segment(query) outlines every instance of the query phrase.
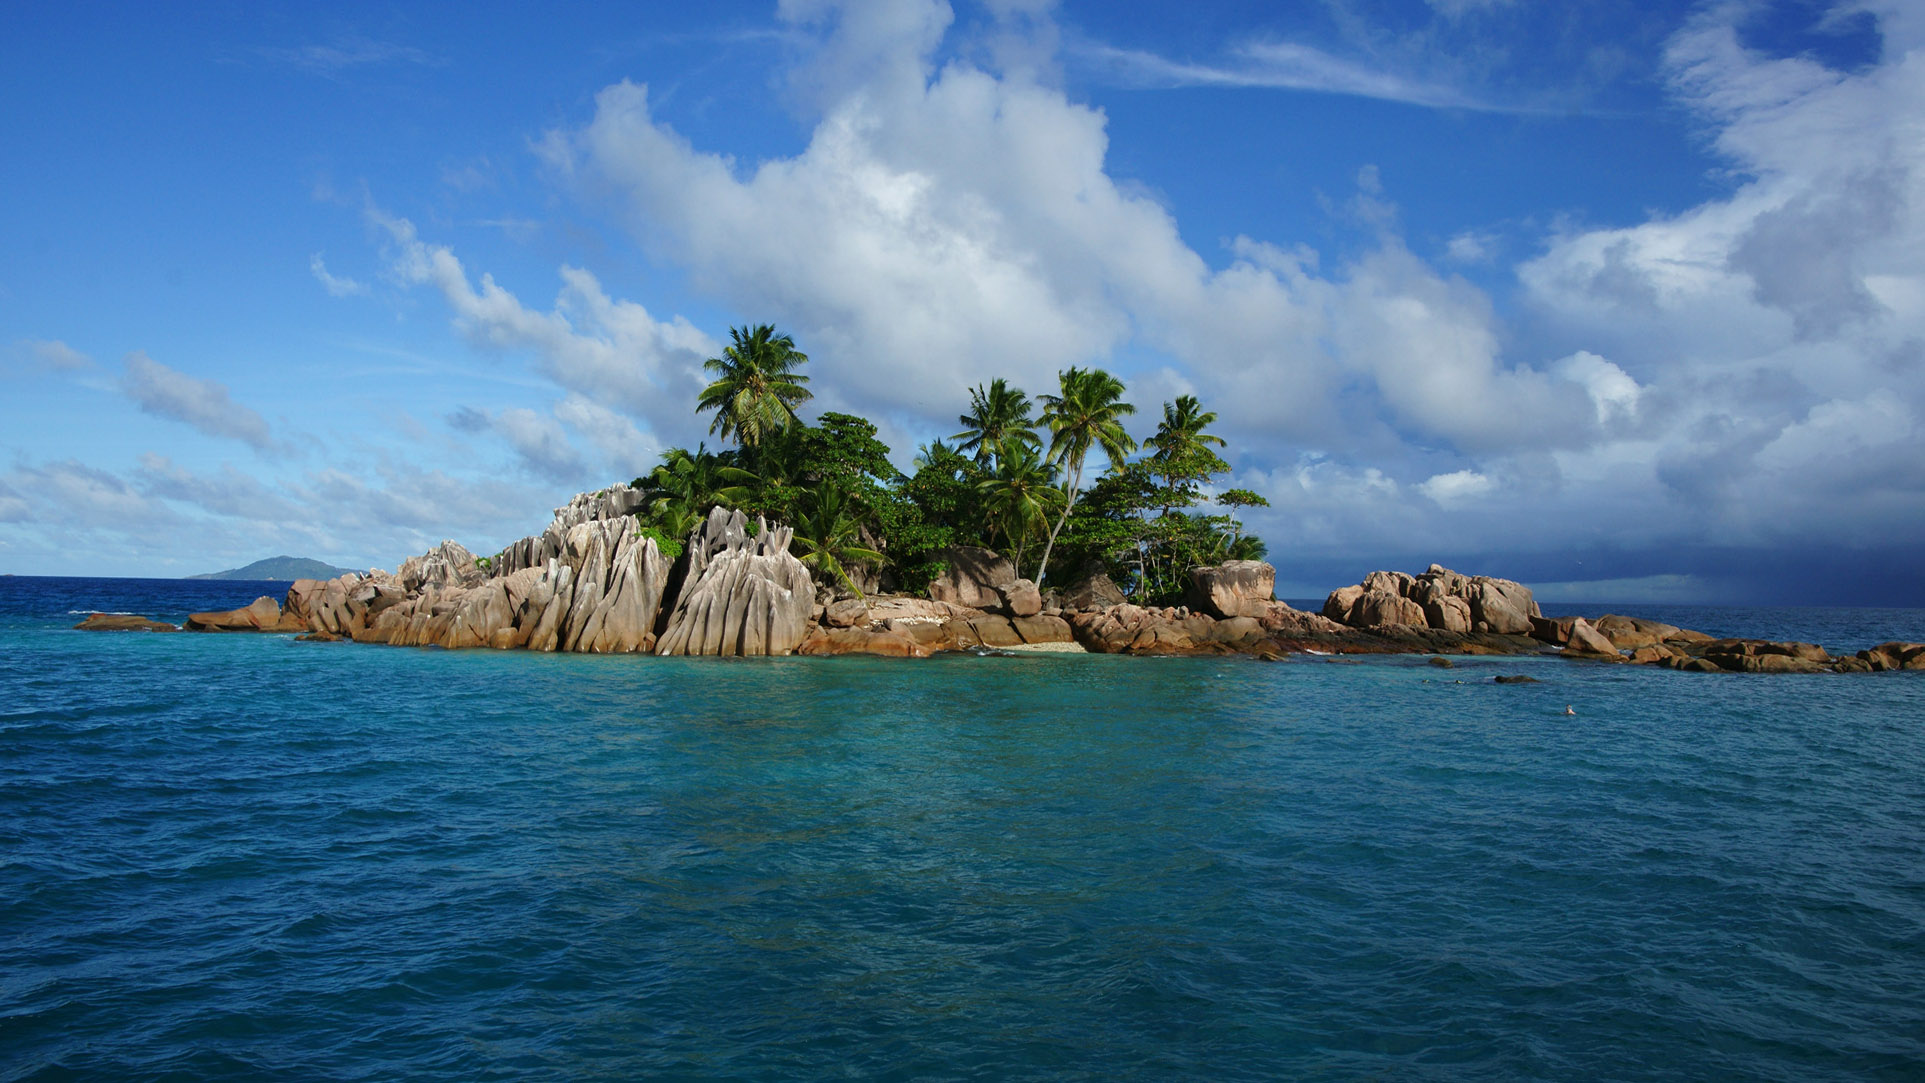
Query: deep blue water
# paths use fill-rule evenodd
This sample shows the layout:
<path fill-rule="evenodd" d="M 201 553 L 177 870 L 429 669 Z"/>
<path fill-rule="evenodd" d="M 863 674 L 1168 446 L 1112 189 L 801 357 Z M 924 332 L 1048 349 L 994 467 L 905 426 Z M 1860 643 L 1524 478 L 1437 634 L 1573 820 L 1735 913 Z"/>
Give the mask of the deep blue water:
<path fill-rule="evenodd" d="M 78 633 L 68 610 L 119 609 L 164 616 L 247 603 L 259 584 L 0 579 L 0 1079 L 1533 1079 L 1925 1079 L 1925 674 L 1790 676 L 1701 675 L 1530 658 L 1461 660 L 1452 671 L 1397 657 L 1354 664 L 1065 657 L 725 661 L 551 656 L 298 643 L 285 636 Z M 1925 611 L 1700 612 L 1692 627 L 1819 640 L 1839 650 L 1925 635 Z M 1497 686 L 1488 677 L 1519 671 L 1541 683 Z"/>

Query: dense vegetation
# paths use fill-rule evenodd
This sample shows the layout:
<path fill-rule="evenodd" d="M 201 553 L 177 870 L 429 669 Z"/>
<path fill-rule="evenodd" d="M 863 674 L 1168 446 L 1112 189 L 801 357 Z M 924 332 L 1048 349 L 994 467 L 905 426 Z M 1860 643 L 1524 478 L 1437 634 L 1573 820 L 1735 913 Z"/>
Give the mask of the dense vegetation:
<path fill-rule="evenodd" d="M 710 432 L 734 447 L 674 449 L 634 484 L 648 495 L 641 524 L 671 554 L 715 505 L 733 507 L 795 526 L 794 554 L 819 578 L 859 592 L 882 588 L 920 594 L 941 571 L 940 550 L 953 544 L 997 549 L 1041 585 L 1106 571 L 1135 600 L 1158 603 L 1177 596 L 1190 566 L 1263 556 L 1263 542 L 1242 530 L 1235 511 L 1268 503 L 1250 490 L 1228 489 L 1213 498 L 1227 513 L 1200 512 L 1211 479 L 1227 472 L 1222 439 L 1207 431 L 1217 418 L 1190 395 L 1163 405 L 1163 420 L 1140 450 L 1121 424 L 1136 408 L 1122 399 L 1122 382 L 1100 369 L 1066 368 L 1055 390 L 1033 399 L 1001 378 L 973 390 L 961 433 L 922 446 L 908 475 L 894 467 L 873 423 L 856 416 L 828 411 L 807 425 L 795 409 L 812 398 L 800 368 L 809 361 L 788 336 L 762 325 L 731 331 L 732 344 L 705 365 L 715 379 L 698 398 L 698 412 L 715 411 Z M 1100 478 L 1086 475 L 1092 451 L 1100 451 L 1107 464 Z"/>

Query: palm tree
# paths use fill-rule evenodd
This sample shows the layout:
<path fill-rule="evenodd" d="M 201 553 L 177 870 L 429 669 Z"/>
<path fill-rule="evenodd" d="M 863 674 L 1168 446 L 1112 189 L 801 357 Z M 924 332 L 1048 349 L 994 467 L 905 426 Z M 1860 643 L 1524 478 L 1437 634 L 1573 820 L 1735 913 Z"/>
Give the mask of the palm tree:
<path fill-rule="evenodd" d="M 861 592 L 850 579 L 845 565 L 853 562 L 882 563 L 883 554 L 859 545 L 861 530 L 858 504 L 835 481 L 827 480 L 814 487 L 811 501 L 798 510 L 792 545 L 800 550 L 799 561 L 815 573 L 828 576 L 859 596 Z"/>
<path fill-rule="evenodd" d="M 1075 504 L 1081 485 L 1085 456 L 1094 447 L 1099 447 L 1112 465 L 1120 464 L 1136 444 L 1117 419 L 1135 412 L 1134 406 L 1120 400 L 1125 387 L 1117 378 L 1100 369 L 1084 370 L 1072 367 L 1059 373 L 1060 394 L 1040 396 L 1044 406 L 1041 422 L 1052 432 L 1048 455 L 1050 463 L 1067 462 L 1068 468 L 1064 507 L 1049 537 L 1035 579 L 1040 588 L 1056 539 Z"/>
<path fill-rule="evenodd" d="M 791 336 L 776 334 L 773 325 L 758 325 L 752 328 L 731 328 L 732 345 L 724 349 L 722 357 L 707 359 L 704 368 L 719 377 L 698 396 L 698 411 L 718 410 L 709 432 L 733 439 L 746 448 L 759 444 L 766 434 L 796 422 L 795 406 L 813 397 L 804 386 L 810 379 L 796 371 L 809 357 L 797 350 Z"/>
<path fill-rule="evenodd" d="M 1153 473 L 1166 479 L 1168 484 L 1164 513 L 1168 514 L 1177 506 L 1188 504 L 1195 494 L 1179 495 L 1177 491 L 1185 482 L 1202 482 L 1211 475 L 1228 469 L 1228 465 L 1212 448 L 1226 446 L 1224 439 L 1203 430 L 1216 421 L 1217 413 L 1203 411 L 1197 398 L 1191 395 L 1183 395 L 1163 406 L 1163 419 L 1156 432 L 1145 444 L 1155 450 L 1149 464 Z"/>
<path fill-rule="evenodd" d="M 1169 459 L 1178 458 L 1225 445 L 1224 439 L 1204 431 L 1205 427 L 1216 422 L 1217 413 L 1202 411 L 1199 400 L 1193 395 L 1181 395 L 1172 403 L 1164 403 L 1162 420 L 1155 434 L 1146 442 L 1146 446 L 1153 448 L 1157 457 Z"/>
<path fill-rule="evenodd" d="M 700 517 L 716 505 L 737 506 L 752 494 L 751 486 L 758 480 L 754 474 L 728 463 L 723 456 L 707 452 L 704 445 L 698 445 L 697 451 L 692 453 L 682 448 L 670 448 L 651 473 L 637 482 L 649 499 L 648 511 L 651 518 L 660 521 L 672 518 L 679 523 L 689 515 Z"/>
<path fill-rule="evenodd" d="M 1040 448 L 1042 439 L 1032 430 L 1031 403 L 1025 392 L 1009 386 L 1003 378 L 996 378 L 985 388 L 979 384 L 971 393 L 971 412 L 958 417 L 966 429 L 950 438 L 962 441 L 955 450 L 962 453 L 974 451 L 977 464 L 985 463 L 993 456 L 999 460 L 1010 443 Z"/>
<path fill-rule="evenodd" d="M 984 495 L 983 506 L 989 522 L 1003 533 L 1012 546 L 1014 562 L 1020 567 L 1027 541 L 1047 525 L 1050 517 L 1064 503 L 1065 493 L 1055 485 L 1055 469 L 1033 448 L 1016 441 L 1007 447 L 995 475 L 978 483 L 978 490 Z"/>
<path fill-rule="evenodd" d="M 918 471 L 947 462 L 957 455 L 957 451 L 946 444 L 939 438 L 920 447 L 912 463 L 913 468 Z"/>

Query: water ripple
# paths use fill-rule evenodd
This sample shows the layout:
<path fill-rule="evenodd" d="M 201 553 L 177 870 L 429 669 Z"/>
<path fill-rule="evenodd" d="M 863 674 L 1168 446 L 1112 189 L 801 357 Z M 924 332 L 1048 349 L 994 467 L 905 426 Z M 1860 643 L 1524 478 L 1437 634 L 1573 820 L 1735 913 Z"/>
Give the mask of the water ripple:
<path fill-rule="evenodd" d="M 1730 680 L 1521 660 L 1540 685 L 1437 682 L 1430 667 L 1389 658 L 1358 666 L 1055 657 L 741 662 L 568 658 L 301 645 L 274 638 L 69 636 L 47 622 L 0 631 L 0 903 L 0 1079 L 555 1079 L 868 1077 L 882 1079 L 1920 1079 L 1925 1061 L 1925 679 Z"/>

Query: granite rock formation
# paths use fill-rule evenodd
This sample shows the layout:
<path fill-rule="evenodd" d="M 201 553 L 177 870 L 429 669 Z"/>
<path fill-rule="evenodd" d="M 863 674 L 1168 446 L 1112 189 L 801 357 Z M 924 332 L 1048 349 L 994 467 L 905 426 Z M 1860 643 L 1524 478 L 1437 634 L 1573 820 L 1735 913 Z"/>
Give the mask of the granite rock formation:
<path fill-rule="evenodd" d="M 756 521 L 756 532 L 749 534 L 745 514 L 717 507 L 689 541 L 689 570 L 655 653 L 666 655 L 787 655 L 802 643 L 814 604 L 814 589 L 808 571 L 788 550 L 793 530 Z"/>
<path fill-rule="evenodd" d="M 1211 566 L 1191 568 L 1185 599 L 1188 608 L 1220 618 L 1255 617 L 1266 611 L 1274 601 L 1275 571 L 1273 566 L 1263 561 L 1239 560 Z"/>

